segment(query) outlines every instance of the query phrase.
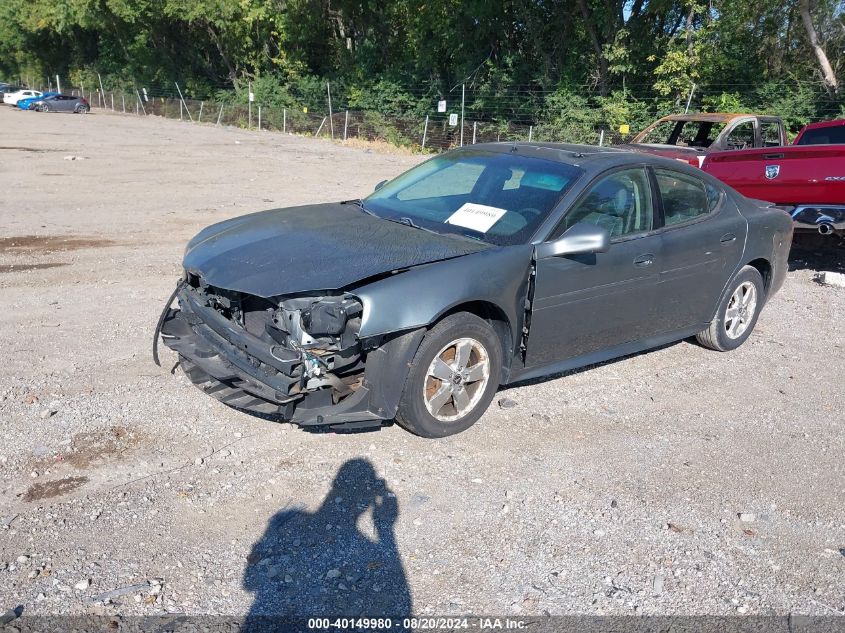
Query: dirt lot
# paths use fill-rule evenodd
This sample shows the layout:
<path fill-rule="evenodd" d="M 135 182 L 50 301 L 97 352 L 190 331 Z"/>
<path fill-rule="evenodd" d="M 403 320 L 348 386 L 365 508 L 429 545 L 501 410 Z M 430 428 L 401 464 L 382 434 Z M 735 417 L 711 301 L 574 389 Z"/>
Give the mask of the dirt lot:
<path fill-rule="evenodd" d="M 518 386 L 499 394 L 516 402 L 512 409 L 494 405 L 474 428 L 442 442 L 417 439 L 396 426 L 361 435 L 314 434 L 229 410 L 178 376 L 151 363 L 150 348 L 155 321 L 179 273 L 183 245 L 201 226 L 264 208 L 358 197 L 420 159 L 288 136 L 101 114 L 83 116 L 25 113 L 4 107 L 0 110 L 2 206 L 0 214 L 0 342 L 4 351 L 0 379 L 0 612 L 21 603 L 28 613 L 206 613 L 227 614 L 338 611 L 372 614 L 391 607 L 421 614 L 671 614 L 798 613 L 828 615 L 845 611 L 845 435 L 842 428 L 845 290 L 815 284 L 812 268 L 797 260 L 782 291 L 766 308 L 750 341 L 736 352 L 720 355 L 687 342 L 583 371 Z M 841 264 L 842 251 L 827 254 L 830 269 Z"/>

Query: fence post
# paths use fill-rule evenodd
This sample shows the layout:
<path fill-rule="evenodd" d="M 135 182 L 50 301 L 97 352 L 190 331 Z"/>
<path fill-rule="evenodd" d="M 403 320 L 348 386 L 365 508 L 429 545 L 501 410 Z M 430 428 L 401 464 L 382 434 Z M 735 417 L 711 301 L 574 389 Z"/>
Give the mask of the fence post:
<path fill-rule="evenodd" d="M 286 133 L 286 108 L 283 108 L 283 133 Z"/>
<path fill-rule="evenodd" d="M 601 147 L 603 146 L 604 138 L 604 129 L 600 129 L 599 147 Z"/>
<path fill-rule="evenodd" d="M 315 132 L 315 137 L 318 136 L 323 127 L 324 123 L 325 124 L 327 117 L 324 117 L 322 120 L 320 125 L 316 133 Z"/>
<path fill-rule="evenodd" d="M 429 115 L 426 115 L 422 140 L 421 145 L 421 149 L 424 150 L 427 136 L 427 130 L 429 119 Z"/>
<path fill-rule="evenodd" d="M 97 73 L 100 87 L 100 91 L 102 95 L 103 103 L 105 100 L 105 95 L 104 91 L 101 77 L 99 73 Z"/>
<path fill-rule="evenodd" d="M 177 90 L 179 94 L 180 100 L 192 123 L 193 119 L 191 114 L 184 99 L 180 89 L 178 83 L 174 82 L 176 86 Z M 181 112 L 181 106 L 180 109 L 180 121 L 182 117 Z"/>
<path fill-rule="evenodd" d="M 180 100 L 179 104 L 180 110 L 180 121 L 184 120 L 183 119 L 183 104 L 181 100 Z"/>
<path fill-rule="evenodd" d="M 219 112 L 217 119 L 216 125 L 219 126 L 220 124 L 221 119 L 223 111 L 224 106 L 225 105 L 221 104 Z"/>
<path fill-rule="evenodd" d="M 473 126 L 472 145 L 476 144 L 476 140 L 477 122 L 475 121 L 473 122 Z"/>
<path fill-rule="evenodd" d="M 533 126 L 532 124 L 529 128 L 529 134 L 528 141 L 529 143 L 532 142 L 533 130 Z"/>
<path fill-rule="evenodd" d="M 146 111 L 142 100 L 141 99 L 140 93 L 137 88 L 135 89 L 137 98 L 138 98 L 138 102 L 144 114 L 145 115 L 146 115 Z M 137 107 L 136 110 L 137 112 Z"/>
<path fill-rule="evenodd" d="M 333 117 L 332 108 L 330 88 L 330 84 L 331 83 L 327 82 L 327 91 L 329 114 L 329 119 L 331 134 L 331 138 L 334 139 Z"/>
<path fill-rule="evenodd" d="M 111 108 L 113 112 L 115 111 L 114 104 L 114 97 L 113 93 L 110 93 L 111 107 Z"/>
<path fill-rule="evenodd" d="M 260 104 L 258 107 L 258 118 L 257 127 L 260 132 L 261 129 L 262 107 Z"/>
<path fill-rule="evenodd" d="M 198 121 L 199 122 L 201 122 L 202 115 L 203 109 L 204 101 L 201 101 L 201 105 L 199 110 Z"/>
<path fill-rule="evenodd" d="M 56 74 L 57 86 L 57 92 L 61 93 L 61 89 L 60 78 L 58 74 Z"/>
<path fill-rule="evenodd" d="M 460 146 L 463 146 L 464 119 L 465 105 L 465 84 L 462 84 L 461 112 L 460 131 Z"/>
<path fill-rule="evenodd" d="M 347 109 L 345 112 L 344 130 L 343 135 L 343 140 L 346 141 L 347 139 L 347 133 L 348 125 L 349 113 Z"/>
<path fill-rule="evenodd" d="M 121 95 L 122 107 L 122 112 L 124 113 L 126 112 L 125 105 L 125 94 L 122 93 Z"/>
<path fill-rule="evenodd" d="M 252 95 L 253 95 L 251 87 L 251 81 L 248 84 L 248 129 L 251 129 L 252 119 Z"/>

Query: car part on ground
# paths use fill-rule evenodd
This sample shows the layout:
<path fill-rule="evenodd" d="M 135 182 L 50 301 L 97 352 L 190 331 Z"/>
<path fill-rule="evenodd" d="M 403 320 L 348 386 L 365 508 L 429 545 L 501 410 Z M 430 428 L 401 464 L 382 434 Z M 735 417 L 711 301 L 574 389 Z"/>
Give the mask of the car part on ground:
<path fill-rule="evenodd" d="M 425 437 L 442 437 L 466 429 L 482 415 L 499 386 L 638 352 L 697 334 L 712 348 L 733 349 L 750 335 L 763 304 L 783 283 L 792 228 L 789 216 L 779 209 L 744 198 L 701 171 L 666 159 L 617 150 L 565 145 L 490 144 L 440 155 L 388 183 L 365 200 L 270 211 L 232 219 L 205 229 L 189 242 L 183 262 L 185 272 L 171 300 L 178 298 L 179 308 L 166 306 L 159 323 L 162 341 L 177 354 L 183 370 L 194 383 L 231 406 L 309 426 L 365 427 L 395 418 L 403 427 Z"/>

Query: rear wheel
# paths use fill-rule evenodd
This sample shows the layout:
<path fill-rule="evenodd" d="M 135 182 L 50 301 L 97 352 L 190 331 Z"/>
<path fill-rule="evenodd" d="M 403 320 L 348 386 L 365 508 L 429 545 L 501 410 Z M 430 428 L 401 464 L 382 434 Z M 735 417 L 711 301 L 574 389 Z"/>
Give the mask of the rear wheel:
<path fill-rule="evenodd" d="M 463 312 L 446 317 L 425 336 L 411 365 L 396 417 L 397 422 L 412 433 L 429 438 L 441 438 L 461 432 L 476 422 L 488 407 L 498 388 L 502 364 L 501 344 L 494 330 L 487 322 L 472 314 Z"/>
<path fill-rule="evenodd" d="M 75 112 L 76 113 L 80 114 L 84 114 L 88 112 L 89 111 L 89 107 L 85 105 L 81 104 L 76 107 Z"/>
<path fill-rule="evenodd" d="M 728 292 L 718 308 L 716 318 L 707 329 L 698 334 L 696 338 L 703 346 L 719 351 L 729 351 L 737 348 L 749 337 L 756 323 L 765 298 L 765 292 L 763 280 L 758 270 L 751 266 L 744 266 L 730 283 Z"/>

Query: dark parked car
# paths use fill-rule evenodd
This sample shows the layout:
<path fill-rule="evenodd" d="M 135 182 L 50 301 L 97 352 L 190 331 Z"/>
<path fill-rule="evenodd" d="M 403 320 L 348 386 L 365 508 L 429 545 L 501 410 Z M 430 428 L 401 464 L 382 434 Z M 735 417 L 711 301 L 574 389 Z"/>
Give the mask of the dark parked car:
<path fill-rule="evenodd" d="M 30 108 L 40 112 L 68 112 L 82 114 L 89 112 L 90 106 L 87 100 L 81 97 L 59 94 L 54 94 L 50 96 L 35 100 L 30 104 Z"/>
<path fill-rule="evenodd" d="M 499 386 L 623 356 L 696 335 L 702 344 L 716 350 L 732 350 L 749 338 L 762 307 L 784 281 L 792 229 L 790 217 L 781 210 L 745 198 L 702 171 L 676 161 L 640 153 L 582 146 L 496 143 L 447 152 L 380 186 L 368 199 L 267 211 L 235 218 L 206 228 L 189 242 L 183 259 L 184 273 L 159 320 L 155 336 L 178 354 L 182 370 L 205 392 L 236 408 L 279 416 L 299 424 L 355 428 L 394 418 L 406 429 L 426 437 L 443 437 L 469 428 L 486 410 Z"/>

